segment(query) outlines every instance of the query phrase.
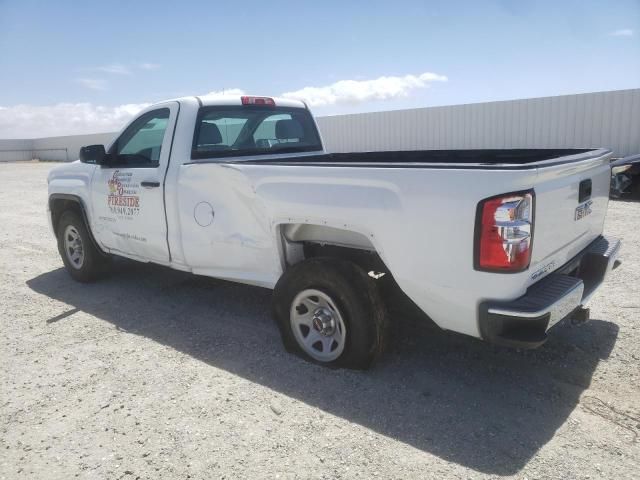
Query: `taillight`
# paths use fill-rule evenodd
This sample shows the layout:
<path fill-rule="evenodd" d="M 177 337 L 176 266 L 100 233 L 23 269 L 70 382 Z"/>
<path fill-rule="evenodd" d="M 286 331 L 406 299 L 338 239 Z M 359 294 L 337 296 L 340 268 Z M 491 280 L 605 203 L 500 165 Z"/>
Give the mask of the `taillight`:
<path fill-rule="evenodd" d="M 479 203 L 476 217 L 475 248 L 475 269 L 499 272 L 517 272 L 525 270 L 529 267 L 531 256 L 533 227 L 534 191 L 530 190 L 525 192 L 512 193 L 486 199 Z"/>
<path fill-rule="evenodd" d="M 254 105 L 271 106 L 275 106 L 275 102 L 273 98 L 267 97 L 241 96 L 242 105 Z"/>

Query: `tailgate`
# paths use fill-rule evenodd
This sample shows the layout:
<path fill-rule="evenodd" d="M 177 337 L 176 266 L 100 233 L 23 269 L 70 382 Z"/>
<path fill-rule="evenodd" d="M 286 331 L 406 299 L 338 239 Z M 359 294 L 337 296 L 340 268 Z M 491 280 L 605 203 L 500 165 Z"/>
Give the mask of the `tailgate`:
<path fill-rule="evenodd" d="M 540 164 L 535 187 L 535 216 L 530 280 L 534 281 L 560 267 L 584 249 L 602 233 L 609 199 L 610 177 L 610 160 L 611 152 L 607 150 L 596 150 L 588 154 L 562 158 Z"/>

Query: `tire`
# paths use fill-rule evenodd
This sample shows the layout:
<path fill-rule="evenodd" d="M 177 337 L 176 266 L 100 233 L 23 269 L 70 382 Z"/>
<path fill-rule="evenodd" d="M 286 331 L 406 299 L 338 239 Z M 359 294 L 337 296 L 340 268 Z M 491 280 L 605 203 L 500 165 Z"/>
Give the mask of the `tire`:
<path fill-rule="evenodd" d="M 384 349 L 386 334 L 386 311 L 374 280 L 363 270 L 354 263 L 339 259 L 319 257 L 306 260 L 295 265 L 285 272 L 275 286 L 273 297 L 273 315 L 280 331 L 284 345 L 287 350 L 315 363 L 334 368 L 340 367 L 356 369 L 368 369 Z"/>
<path fill-rule="evenodd" d="M 57 231 L 58 250 L 62 259 L 66 269 L 74 280 L 85 283 L 96 280 L 104 270 L 107 260 L 103 253 L 96 248 L 90 235 L 83 219 L 74 211 L 65 211 L 58 222 Z"/>

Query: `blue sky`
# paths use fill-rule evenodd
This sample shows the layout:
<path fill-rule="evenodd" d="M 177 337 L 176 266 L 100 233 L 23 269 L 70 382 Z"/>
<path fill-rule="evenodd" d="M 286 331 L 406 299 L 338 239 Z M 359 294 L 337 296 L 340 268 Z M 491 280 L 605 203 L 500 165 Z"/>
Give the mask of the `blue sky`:
<path fill-rule="evenodd" d="M 322 115 L 487 101 L 640 87 L 640 0 L 528 1 L 331 1 L 300 2 L 271 0 L 234 2 L 196 1 L 64 1 L 0 0 L 0 138 L 116 129 L 142 104 L 178 96 L 232 89 L 261 94 L 280 95 L 285 92 L 310 96 L 315 114 Z M 64 118 L 77 113 L 83 120 L 70 125 Z M 385 76 L 385 81 L 370 82 Z"/>

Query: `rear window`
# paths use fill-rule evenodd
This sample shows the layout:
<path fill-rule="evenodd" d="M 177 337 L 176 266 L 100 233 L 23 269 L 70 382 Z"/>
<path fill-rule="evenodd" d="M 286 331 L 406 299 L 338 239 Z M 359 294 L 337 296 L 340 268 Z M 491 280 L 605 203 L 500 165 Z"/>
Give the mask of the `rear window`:
<path fill-rule="evenodd" d="M 320 151 L 322 147 L 316 127 L 308 110 L 299 108 L 252 106 L 218 106 L 201 108 L 198 114 L 192 149 L 192 159 L 207 159 L 221 157 Z"/>

